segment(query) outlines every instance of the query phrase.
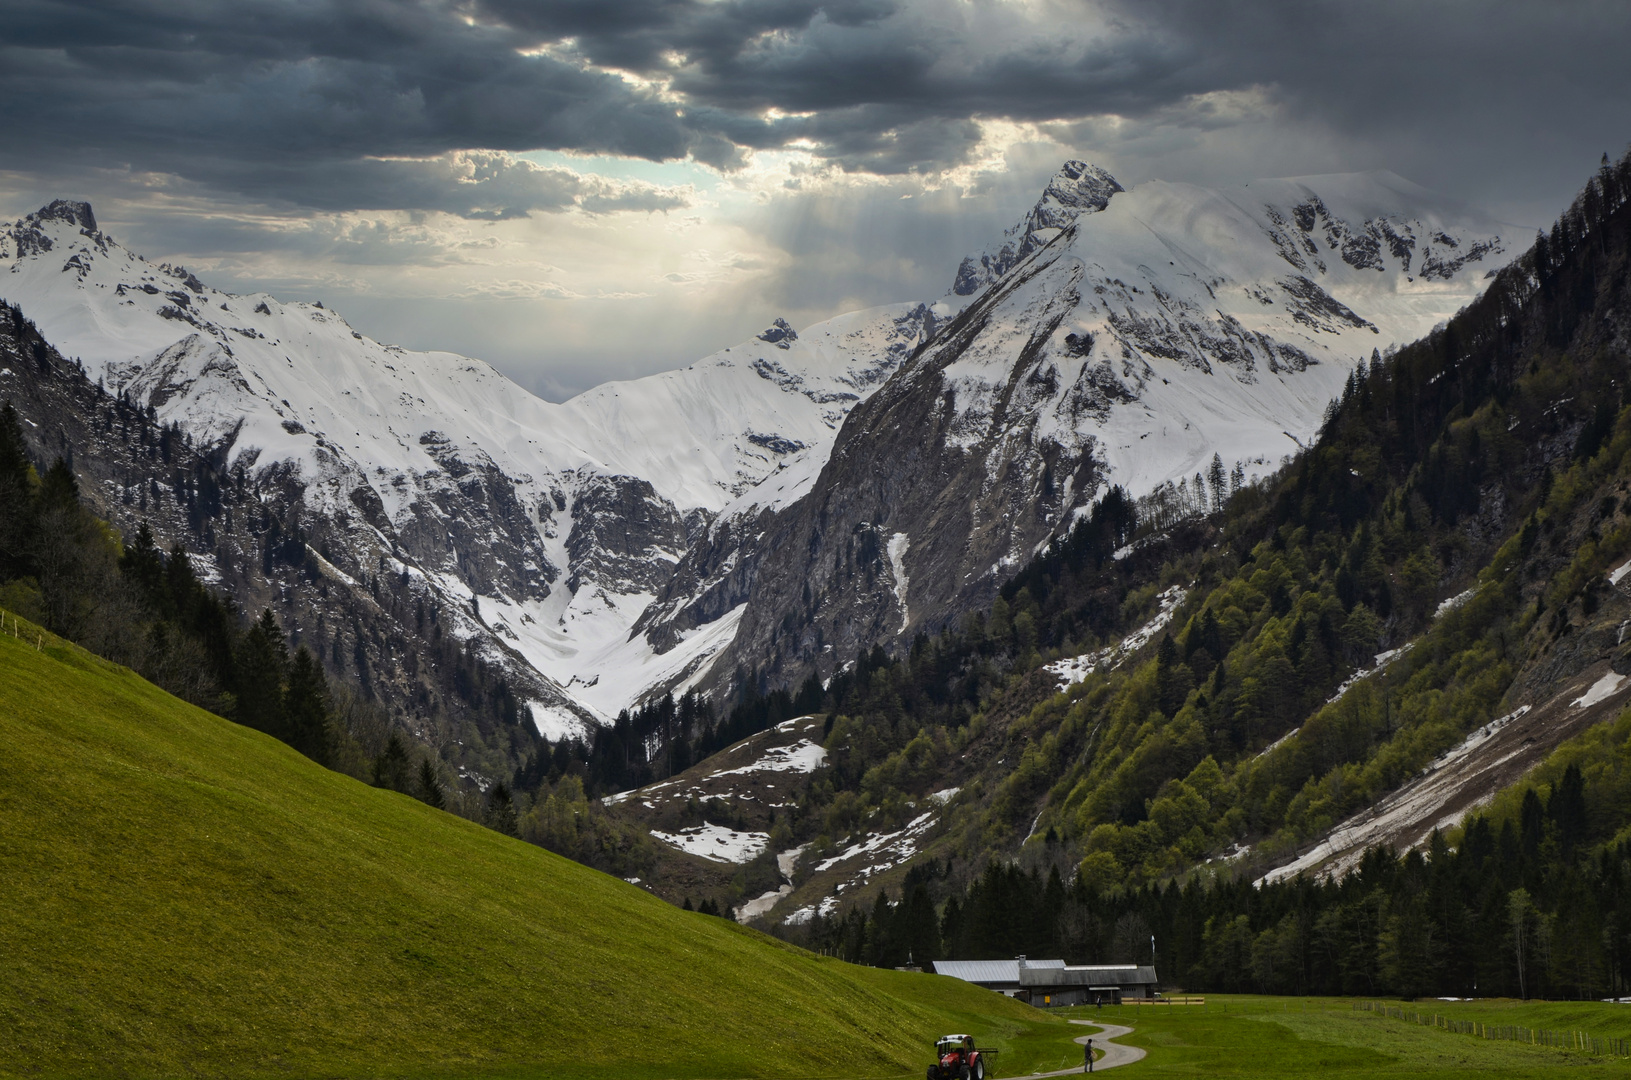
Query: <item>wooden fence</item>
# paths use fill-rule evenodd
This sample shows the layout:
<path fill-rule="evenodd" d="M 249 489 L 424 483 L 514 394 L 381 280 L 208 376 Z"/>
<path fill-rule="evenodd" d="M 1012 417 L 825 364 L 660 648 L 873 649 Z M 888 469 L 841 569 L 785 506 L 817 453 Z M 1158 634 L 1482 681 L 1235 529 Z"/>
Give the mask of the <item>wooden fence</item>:
<path fill-rule="evenodd" d="M 1601 1039 L 1584 1032 L 1536 1029 L 1518 1025 L 1494 1025 L 1476 1021 L 1454 1019 L 1436 1014 L 1424 1014 L 1379 1002 L 1354 1003 L 1353 1009 L 1372 1012 L 1403 1021 L 1487 1039 L 1520 1042 L 1592 1054 L 1631 1057 L 1631 1040 L 1614 1038 Z"/>

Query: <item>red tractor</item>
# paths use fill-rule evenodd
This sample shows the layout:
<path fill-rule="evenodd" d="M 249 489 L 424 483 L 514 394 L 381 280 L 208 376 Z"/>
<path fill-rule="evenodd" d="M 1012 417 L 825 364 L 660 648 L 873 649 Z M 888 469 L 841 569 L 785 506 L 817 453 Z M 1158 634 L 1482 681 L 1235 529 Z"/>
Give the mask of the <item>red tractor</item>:
<path fill-rule="evenodd" d="M 929 1066 L 926 1080 L 985 1080 L 986 1074 L 985 1056 L 996 1053 L 993 1049 L 983 1051 L 976 1048 L 974 1040 L 970 1035 L 956 1034 L 941 1037 L 935 1044 L 937 1064 Z"/>

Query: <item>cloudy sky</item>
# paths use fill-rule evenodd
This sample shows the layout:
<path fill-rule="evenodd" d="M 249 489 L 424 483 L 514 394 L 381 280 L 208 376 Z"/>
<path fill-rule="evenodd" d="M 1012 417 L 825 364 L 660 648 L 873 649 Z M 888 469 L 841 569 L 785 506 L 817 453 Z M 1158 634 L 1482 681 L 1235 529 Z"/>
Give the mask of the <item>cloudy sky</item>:
<path fill-rule="evenodd" d="M 325 301 L 373 337 L 413 347 L 452 349 L 489 360 L 535 392 L 558 399 L 600 382 L 670 368 L 750 336 L 778 315 L 800 326 L 846 310 L 943 294 L 962 254 L 990 242 L 1021 215 L 1062 160 L 1077 156 L 1105 166 L 1127 186 L 1155 178 L 1228 186 L 1259 177 L 1387 168 L 1527 227 L 1551 220 L 1605 151 L 1617 157 L 1631 137 L 1631 4 L 1612 2 L 1098 0 L 0 0 L 0 214 L 16 218 L 56 196 L 91 199 L 104 228 L 146 256 L 182 262 L 219 287 Z"/>

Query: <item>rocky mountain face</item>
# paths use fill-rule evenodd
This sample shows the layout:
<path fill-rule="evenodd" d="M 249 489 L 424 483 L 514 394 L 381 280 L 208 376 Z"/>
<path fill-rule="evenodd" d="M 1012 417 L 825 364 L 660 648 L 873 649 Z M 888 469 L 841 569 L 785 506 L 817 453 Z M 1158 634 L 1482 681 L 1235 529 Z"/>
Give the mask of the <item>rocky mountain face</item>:
<path fill-rule="evenodd" d="M 946 322 L 879 392 L 849 414 L 826 461 L 775 496 L 757 489 L 730 506 L 692 549 L 639 626 L 660 643 L 732 620 L 734 637 L 700 685 L 725 690 L 747 671 L 776 686 L 835 671 L 877 641 L 889 645 L 985 606 L 1012 572 L 1057 538 L 1113 483 L 1159 508 L 1219 499 L 1233 482 L 1264 474 L 1314 437 L 1327 406 L 1361 360 L 1425 333 L 1477 295 L 1505 251 L 1496 226 L 1388 174 L 1260 181 L 1231 192 L 1155 182 L 1127 192 L 1102 170 L 1068 163 L 996 256 L 965 261 L 947 301 L 932 310 Z"/>
<path fill-rule="evenodd" d="M 278 536 L 310 539 L 337 573 L 357 583 L 385 573 L 409 579 L 455 637 L 514 676 L 542 729 L 555 736 L 606 721 L 652 684 L 678 678 L 723 643 L 715 634 L 661 656 L 629 630 L 693 542 L 730 500 L 803 455 L 823 456 L 848 410 L 880 386 L 933 326 L 927 306 L 905 305 L 848 315 L 797 333 L 780 319 L 758 337 L 675 372 L 599 387 L 561 406 L 536 399 L 481 362 L 446 353 L 417 353 L 370 340 L 320 303 L 285 304 L 268 295 L 236 296 L 211 288 L 183 268 L 149 263 L 101 231 L 88 204 L 57 201 L 0 232 L 0 292 L 112 397 L 183 431 L 225 471 L 241 470 L 249 483 L 278 483 L 290 497 L 269 513 Z M 260 593 L 223 570 L 212 544 L 194 550 L 249 605 Z M 391 698 L 401 717 L 417 708 L 410 695 Z M 345 659 L 340 674 L 359 674 Z M 164 540 L 193 539 L 173 530 Z"/>
<path fill-rule="evenodd" d="M 1125 190 L 1105 169 L 1079 161 L 1069 161 L 1048 184 L 1040 200 L 1019 223 L 1004 234 L 1003 242 L 993 251 L 989 250 L 965 258 L 959 266 L 950 293 L 957 297 L 971 297 L 1004 276 L 1018 263 L 1053 239 L 1083 214 L 1105 209 L 1111 197 Z"/>

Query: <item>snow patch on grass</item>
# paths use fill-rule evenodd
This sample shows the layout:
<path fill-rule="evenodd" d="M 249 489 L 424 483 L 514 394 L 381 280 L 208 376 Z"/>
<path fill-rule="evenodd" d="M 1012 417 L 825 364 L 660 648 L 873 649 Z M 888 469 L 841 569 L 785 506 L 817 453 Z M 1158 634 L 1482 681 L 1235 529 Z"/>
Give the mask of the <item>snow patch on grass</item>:
<path fill-rule="evenodd" d="M 795 926 L 808 924 L 818 913 L 823 918 L 828 918 L 836 912 L 838 905 L 837 897 L 827 897 L 822 899 L 818 905 L 812 905 L 801 908 L 791 913 L 783 920 L 785 924 Z"/>
<path fill-rule="evenodd" d="M 1160 609 L 1150 621 L 1130 634 L 1117 644 L 1080 656 L 1058 660 L 1046 665 L 1045 669 L 1060 679 L 1063 688 L 1084 680 L 1096 671 L 1111 670 L 1150 641 L 1168 625 L 1177 609 L 1187 597 L 1187 590 L 1180 586 L 1173 586 L 1159 594 Z"/>
<path fill-rule="evenodd" d="M 1459 608 L 1469 601 L 1478 590 L 1474 587 L 1445 600 L 1435 609 L 1434 618 L 1437 619 Z"/>
<path fill-rule="evenodd" d="M 776 857 L 779 872 L 786 878 L 791 879 L 799 858 L 811 844 L 807 843 L 780 853 Z"/>
<path fill-rule="evenodd" d="M 741 832 L 710 823 L 681 829 L 678 833 L 667 833 L 654 830 L 650 833 L 656 839 L 684 852 L 720 863 L 737 864 L 749 862 L 769 848 L 769 833 Z"/>
<path fill-rule="evenodd" d="M 916 853 L 917 839 L 931 827 L 935 814 L 930 810 L 918 816 L 902 829 L 887 833 L 871 834 L 838 854 L 819 863 L 815 869 L 818 874 L 844 862 L 871 855 L 884 856 L 882 860 L 861 868 L 858 873 L 864 878 L 888 869 L 908 859 Z"/>
<path fill-rule="evenodd" d="M 758 772 L 783 772 L 812 773 L 826 762 L 827 752 L 825 748 L 806 738 L 792 745 L 769 748 L 759 760 L 746 765 L 712 774 L 717 777 Z"/>
<path fill-rule="evenodd" d="M 1359 682 L 1383 671 L 1395 660 L 1402 656 L 1413 648 L 1414 643 L 1407 643 L 1399 648 L 1385 651 L 1375 655 L 1372 667 L 1355 672 L 1339 686 L 1333 695 L 1327 700 L 1327 704 L 1334 703 Z M 1291 736 L 1287 735 L 1267 749 L 1272 749 Z M 1291 734 L 1297 734 L 1295 730 Z"/>
<path fill-rule="evenodd" d="M 793 891 L 792 884 L 785 884 L 777 890 L 768 892 L 737 907 L 734 913 L 736 921 L 743 924 L 768 913 L 776 903 Z"/>

